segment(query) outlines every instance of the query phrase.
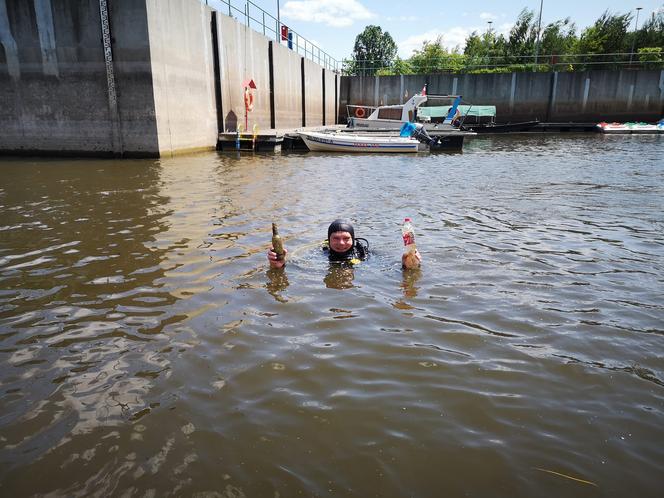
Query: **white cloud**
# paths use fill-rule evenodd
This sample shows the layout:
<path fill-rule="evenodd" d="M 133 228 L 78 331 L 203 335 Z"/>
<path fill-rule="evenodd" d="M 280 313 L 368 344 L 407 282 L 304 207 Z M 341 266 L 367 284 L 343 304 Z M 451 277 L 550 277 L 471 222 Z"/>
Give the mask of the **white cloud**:
<path fill-rule="evenodd" d="M 415 49 L 420 49 L 425 41 L 434 42 L 441 36 L 443 46 L 450 50 L 454 49 L 458 44 L 462 50 L 465 43 L 465 38 L 473 31 L 466 28 L 457 27 L 443 31 L 435 30 L 431 30 L 421 34 L 411 36 L 402 41 L 398 42 L 399 56 L 405 58 L 412 56 Z"/>
<path fill-rule="evenodd" d="M 357 0 L 288 0 L 281 10 L 281 16 L 292 20 L 309 22 L 322 23 L 332 27 L 346 27 L 352 25 L 355 21 L 366 20 L 376 16 Z"/>
<path fill-rule="evenodd" d="M 494 20 L 498 17 L 497 16 L 491 13 L 487 12 L 483 12 L 479 14 L 480 19 L 488 21 L 489 20 L 493 21 Z"/>
<path fill-rule="evenodd" d="M 474 31 L 481 35 L 487 30 L 488 26 L 474 27 L 461 27 L 457 26 L 444 31 L 436 30 L 431 30 L 427 32 L 409 37 L 404 40 L 398 42 L 399 56 L 402 58 L 407 58 L 412 56 L 415 49 L 420 49 L 425 41 L 435 42 L 439 36 L 442 36 L 442 44 L 447 50 L 451 51 L 458 47 L 462 52 L 465 45 L 466 38 Z M 498 27 L 492 27 L 493 33 L 507 35 L 514 24 L 506 23 Z"/>
<path fill-rule="evenodd" d="M 444 33 L 438 30 L 432 30 L 421 34 L 411 36 L 404 40 L 398 42 L 399 57 L 406 58 L 412 56 L 415 49 L 420 49 L 425 41 L 433 42 Z"/>
<path fill-rule="evenodd" d="M 385 17 L 386 21 L 412 22 L 417 21 L 420 19 L 416 16 L 412 15 L 411 16 L 407 16 L 389 17 Z"/>
<path fill-rule="evenodd" d="M 508 22 L 504 23 L 497 27 L 494 27 L 493 30 L 496 34 L 501 34 L 506 37 L 509 37 L 510 30 L 514 27 L 514 23 Z"/>

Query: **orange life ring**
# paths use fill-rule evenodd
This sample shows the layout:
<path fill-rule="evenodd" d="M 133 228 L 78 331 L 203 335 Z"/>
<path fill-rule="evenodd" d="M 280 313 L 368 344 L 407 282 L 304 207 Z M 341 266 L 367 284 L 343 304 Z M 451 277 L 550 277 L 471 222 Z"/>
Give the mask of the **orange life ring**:
<path fill-rule="evenodd" d="M 244 99 L 245 107 L 247 111 L 252 111 L 254 106 L 254 97 L 252 93 L 250 92 L 248 86 L 245 90 L 244 95 Z"/>
<path fill-rule="evenodd" d="M 355 111 L 355 116 L 359 118 L 364 118 L 366 114 L 365 111 L 366 110 L 362 107 L 357 107 Z"/>

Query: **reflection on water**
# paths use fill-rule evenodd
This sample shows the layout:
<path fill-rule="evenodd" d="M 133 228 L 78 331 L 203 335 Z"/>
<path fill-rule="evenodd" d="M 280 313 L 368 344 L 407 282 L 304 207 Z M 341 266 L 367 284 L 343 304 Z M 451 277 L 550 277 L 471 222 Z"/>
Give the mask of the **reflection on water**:
<path fill-rule="evenodd" d="M 282 294 L 287 289 L 289 282 L 287 274 L 284 268 L 277 269 L 269 268 L 266 273 L 267 281 L 266 287 L 268 292 L 278 301 L 284 303 L 288 301 Z"/>
<path fill-rule="evenodd" d="M 353 265 L 341 263 L 330 263 L 327 273 L 324 279 L 325 287 L 333 289 L 348 289 L 353 287 L 354 273 Z"/>
<path fill-rule="evenodd" d="M 417 297 L 419 288 L 418 283 L 422 275 L 421 267 L 414 269 L 403 269 L 403 277 L 401 286 L 403 291 L 404 298 L 413 298 Z"/>
<path fill-rule="evenodd" d="M 482 137 L 468 142 L 464 154 L 409 157 L 310 154 L 238 156 L 207 154 L 158 161 L 0 160 L 0 486 L 3 496 L 404 496 L 659 496 L 663 430 L 664 244 L 662 137 L 526 136 Z M 371 243 L 372 257 L 356 267 L 329 264 L 316 245 L 332 219 L 347 216 Z M 423 261 L 421 270 L 401 270 L 400 220 L 412 216 Z M 278 222 L 291 256 L 284 270 L 270 270 L 265 259 L 272 221 Z"/>

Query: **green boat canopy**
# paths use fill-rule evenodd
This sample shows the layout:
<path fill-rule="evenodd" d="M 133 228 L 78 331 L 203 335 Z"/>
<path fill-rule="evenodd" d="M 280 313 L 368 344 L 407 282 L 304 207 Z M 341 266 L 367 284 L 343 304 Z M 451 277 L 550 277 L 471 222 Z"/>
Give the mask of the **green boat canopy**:
<path fill-rule="evenodd" d="M 459 105 L 458 110 L 462 116 L 483 117 L 496 117 L 496 106 L 463 105 Z M 434 118 L 445 118 L 449 112 L 451 105 L 445 106 L 436 106 L 426 107 L 420 106 L 417 111 L 419 116 L 428 116 Z"/>

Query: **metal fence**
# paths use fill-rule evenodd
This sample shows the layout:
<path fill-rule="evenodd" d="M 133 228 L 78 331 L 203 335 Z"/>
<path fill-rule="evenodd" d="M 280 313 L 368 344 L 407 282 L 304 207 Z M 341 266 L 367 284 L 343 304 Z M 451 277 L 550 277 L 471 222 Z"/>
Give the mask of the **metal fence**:
<path fill-rule="evenodd" d="M 394 61 L 376 60 L 358 60 L 344 59 L 342 68 L 346 74 L 364 75 L 383 74 L 406 74 L 488 72 L 508 72 L 529 71 L 540 72 L 563 71 L 583 71 L 595 69 L 664 69 L 664 51 L 662 52 L 637 52 L 598 54 L 578 54 L 523 56 L 468 56 L 461 54 L 453 54 L 437 59 L 431 59 L 421 63 L 414 63 L 408 60 L 400 60 L 397 66 Z"/>
<path fill-rule="evenodd" d="M 288 31 L 291 35 L 290 39 L 282 40 L 281 26 L 287 26 L 271 14 L 249 0 L 242 1 L 222 0 L 199 0 L 217 11 L 236 19 L 252 29 L 287 46 L 300 55 L 317 63 L 327 69 L 337 72 L 341 72 L 341 62 L 336 59 L 288 26 Z"/>

